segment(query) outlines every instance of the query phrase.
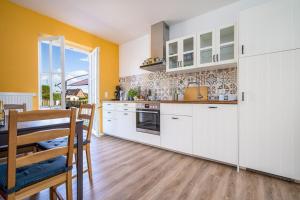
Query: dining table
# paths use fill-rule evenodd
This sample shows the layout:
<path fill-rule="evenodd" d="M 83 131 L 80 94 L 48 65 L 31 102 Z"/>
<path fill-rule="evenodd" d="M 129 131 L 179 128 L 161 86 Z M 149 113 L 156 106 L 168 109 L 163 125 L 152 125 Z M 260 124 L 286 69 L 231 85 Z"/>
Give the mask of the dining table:
<path fill-rule="evenodd" d="M 20 135 L 27 134 L 36 131 L 40 131 L 49 129 L 64 128 L 68 128 L 70 124 L 70 123 L 68 118 L 62 118 L 60 119 L 56 119 L 44 120 L 24 122 L 18 122 L 17 127 L 17 134 Z M 77 120 L 76 123 L 75 135 L 77 135 L 77 154 L 76 152 L 77 157 L 76 161 L 77 179 L 77 198 L 78 200 L 82 200 L 83 198 L 83 120 Z M 8 145 L 8 117 L 6 117 L 5 126 L 1 127 L 0 128 L 0 147 L 4 147 Z"/>

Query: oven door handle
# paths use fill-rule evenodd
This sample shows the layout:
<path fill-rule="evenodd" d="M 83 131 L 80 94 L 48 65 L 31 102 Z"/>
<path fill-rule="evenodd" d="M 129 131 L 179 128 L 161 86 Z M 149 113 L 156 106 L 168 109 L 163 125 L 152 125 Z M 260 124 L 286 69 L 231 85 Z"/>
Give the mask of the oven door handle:
<path fill-rule="evenodd" d="M 151 111 L 144 111 L 136 110 L 137 113 L 148 113 L 155 114 L 159 114 L 159 112 Z"/>

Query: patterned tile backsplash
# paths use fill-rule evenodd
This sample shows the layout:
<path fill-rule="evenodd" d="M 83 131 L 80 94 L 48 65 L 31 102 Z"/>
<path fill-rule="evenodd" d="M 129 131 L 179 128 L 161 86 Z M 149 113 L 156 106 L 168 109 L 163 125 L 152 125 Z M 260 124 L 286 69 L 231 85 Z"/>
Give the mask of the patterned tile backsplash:
<path fill-rule="evenodd" d="M 129 89 L 133 88 L 137 89 L 139 86 L 142 92 L 150 89 L 153 95 L 156 94 L 157 98 L 163 100 L 167 100 L 171 99 L 174 89 L 178 89 L 177 90 L 179 94 L 184 94 L 184 89 L 188 86 L 189 82 L 200 82 L 200 85 L 208 86 L 208 92 L 210 97 L 220 94 L 220 91 L 225 92 L 224 95 L 232 94 L 236 95 L 237 91 L 237 68 L 228 68 L 226 69 L 205 70 L 196 72 L 187 72 L 183 73 L 175 72 L 159 72 L 136 75 L 125 77 L 120 77 L 120 85 L 123 90 L 127 93 Z"/>

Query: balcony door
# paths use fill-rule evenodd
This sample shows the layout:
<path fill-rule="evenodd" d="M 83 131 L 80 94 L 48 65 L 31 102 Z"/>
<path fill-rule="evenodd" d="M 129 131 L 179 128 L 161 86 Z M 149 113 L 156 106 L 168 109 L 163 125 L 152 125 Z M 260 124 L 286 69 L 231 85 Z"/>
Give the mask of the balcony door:
<path fill-rule="evenodd" d="M 63 36 L 54 36 L 52 37 L 43 37 L 39 38 L 39 105 L 40 109 L 60 109 L 66 107 L 65 102 L 65 95 L 66 91 L 65 80 L 65 41 Z"/>

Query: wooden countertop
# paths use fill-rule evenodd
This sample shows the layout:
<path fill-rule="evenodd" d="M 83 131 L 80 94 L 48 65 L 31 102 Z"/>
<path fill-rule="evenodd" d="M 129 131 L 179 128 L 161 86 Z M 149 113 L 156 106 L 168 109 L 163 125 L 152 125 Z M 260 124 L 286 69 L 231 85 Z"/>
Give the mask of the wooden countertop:
<path fill-rule="evenodd" d="M 223 101 L 215 100 L 197 101 L 176 101 L 170 100 L 152 101 L 145 101 L 141 100 L 135 101 L 127 101 L 109 100 L 102 100 L 102 102 L 106 102 L 123 103 L 147 103 L 152 102 L 165 103 L 182 104 L 238 104 L 238 102 L 237 100 L 233 101 Z"/>

